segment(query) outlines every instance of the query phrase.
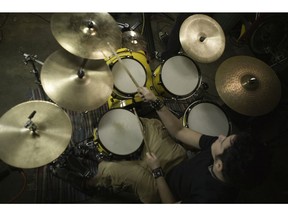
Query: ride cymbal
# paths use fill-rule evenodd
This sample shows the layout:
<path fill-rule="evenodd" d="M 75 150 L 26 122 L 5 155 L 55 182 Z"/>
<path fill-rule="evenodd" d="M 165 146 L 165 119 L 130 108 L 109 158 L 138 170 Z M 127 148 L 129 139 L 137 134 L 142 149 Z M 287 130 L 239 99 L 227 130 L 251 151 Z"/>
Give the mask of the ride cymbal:
<path fill-rule="evenodd" d="M 133 51 L 137 51 L 141 50 L 142 51 L 146 51 L 147 49 L 147 43 L 144 39 L 144 38 L 141 34 L 134 31 L 126 31 L 122 33 L 122 46 L 123 48 L 127 48 Z"/>
<path fill-rule="evenodd" d="M 117 24 L 117 23 L 111 15 L 107 13 L 62 13 L 64 14 L 58 13 L 60 14 L 54 14 L 51 19 L 51 27 L 52 33 L 61 46 L 68 51 L 73 54 L 80 57 L 88 59 L 104 59 L 106 55 L 111 57 L 112 53 L 110 49 L 107 45 L 108 41 L 115 51 L 121 47 L 121 43 L 122 37 L 120 29 Z"/>
<path fill-rule="evenodd" d="M 65 50 L 58 50 L 50 55 L 45 61 L 41 71 L 41 82 L 44 90 L 49 97 L 58 105 L 69 110 L 77 111 L 81 112 L 88 111 L 98 108 L 106 102 L 111 94 L 113 89 L 113 76 L 109 68 L 104 60 L 84 60 L 71 54 Z"/>
<path fill-rule="evenodd" d="M 34 100 L 34 101 L 24 102 L 8 110 L 0 119 L 0 159 L 12 166 L 22 168 L 36 168 L 45 165 L 54 160 L 61 154 L 64 152 L 70 141 L 72 133 L 72 125 L 68 115 L 59 107 L 51 102 Z"/>
<path fill-rule="evenodd" d="M 225 35 L 221 27 L 215 20 L 208 16 L 200 14 L 196 14 L 189 17 L 183 22 L 181 26 L 179 35 L 181 44 L 183 49 L 188 56 L 198 62 L 203 63 L 210 63 L 217 60 L 223 54 L 225 47 Z"/>
<path fill-rule="evenodd" d="M 222 100 L 226 104 L 232 109 L 241 114 L 249 116 L 258 116 L 266 114 L 273 110 L 279 103 L 281 96 L 281 86 L 280 81 L 273 70 L 264 62 L 256 58 L 248 56 L 235 56 L 224 61 L 218 68 L 216 72 L 215 82 L 218 93 Z"/>

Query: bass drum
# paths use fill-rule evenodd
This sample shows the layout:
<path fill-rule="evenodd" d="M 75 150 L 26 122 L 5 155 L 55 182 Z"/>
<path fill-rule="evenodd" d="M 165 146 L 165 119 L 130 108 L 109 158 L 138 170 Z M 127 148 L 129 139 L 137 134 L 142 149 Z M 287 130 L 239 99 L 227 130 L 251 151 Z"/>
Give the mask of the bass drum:
<path fill-rule="evenodd" d="M 153 75 L 153 86 L 155 90 L 159 95 L 169 99 L 173 98 L 175 99 L 184 100 L 192 96 L 198 87 L 201 81 L 201 74 L 193 60 L 188 57 L 184 55 L 178 55 L 170 58 L 156 68 Z"/>
<path fill-rule="evenodd" d="M 99 122 L 98 126 L 96 130 L 96 143 L 100 152 L 104 152 L 110 155 L 115 159 L 126 159 L 133 158 L 137 157 L 137 154 L 141 148 L 143 142 L 143 138 L 141 130 L 137 116 L 131 112 L 127 110 L 123 109 L 112 109 L 105 113 L 101 118 Z"/>
<path fill-rule="evenodd" d="M 228 136 L 231 132 L 232 129 L 230 120 L 222 108 L 218 105 L 212 102 L 196 101 L 188 106 L 184 113 L 183 120 L 183 125 L 193 130 L 206 135 L 215 136 L 223 135 Z"/>

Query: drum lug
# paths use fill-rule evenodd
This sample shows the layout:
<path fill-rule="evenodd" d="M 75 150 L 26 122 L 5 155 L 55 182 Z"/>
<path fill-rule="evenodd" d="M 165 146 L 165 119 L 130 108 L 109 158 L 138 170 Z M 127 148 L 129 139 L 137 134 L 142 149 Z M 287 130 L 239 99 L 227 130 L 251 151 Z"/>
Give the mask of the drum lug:
<path fill-rule="evenodd" d="M 199 87 L 195 92 L 193 95 L 194 100 L 199 100 L 204 98 L 204 95 L 206 91 L 209 87 L 207 83 L 203 82 L 202 81 Z"/>

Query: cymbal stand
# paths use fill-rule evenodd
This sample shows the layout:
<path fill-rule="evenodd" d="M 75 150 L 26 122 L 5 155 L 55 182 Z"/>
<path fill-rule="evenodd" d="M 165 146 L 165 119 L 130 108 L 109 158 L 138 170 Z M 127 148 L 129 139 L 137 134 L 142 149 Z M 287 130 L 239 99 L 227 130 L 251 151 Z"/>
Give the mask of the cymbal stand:
<path fill-rule="evenodd" d="M 85 76 L 85 73 L 84 68 L 88 60 L 89 59 L 83 59 L 83 61 L 81 65 L 80 66 L 80 67 L 77 72 L 78 77 L 81 79 Z"/>
<path fill-rule="evenodd" d="M 127 23 L 121 23 L 119 22 L 117 23 L 119 28 L 120 28 L 121 32 L 128 31 L 130 29 L 130 25 Z"/>
<path fill-rule="evenodd" d="M 120 28 L 121 32 L 130 31 L 134 31 L 137 27 L 141 25 L 143 23 L 141 23 L 138 21 L 135 23 L 130 27 L 131 26 L 127 23 L 121 23 L 119 22 L 117 23 L 119 28 Z"/>
<path fill-rule="evenodd" d="M 29 129 L 32 133 L 33 136 L 38 135 L 37 132 L 37 126 L 32 120 L 32 119 L 36 113 L 36 111 L 34 111 L 29 115 L 28 120 L 25 124 L 24 127 Z"/>
<path fill-rule="evenodd" d="M 32 55 L 25 53 L 21 51 L 20 52 L 24 57 L 24 64 L 27 65 L 29 63 L 31 63 L 33 70 L 31 71 L 35 76 L 36 80 L 35 82 L 39 87 L 42 94 L 47 101 L 48 99 L 48 97 L 45 92 L 43 88 L 41 83 L 39 70 L 37 68 L 35 64 L 35 62 L 41 65 L 44 65 L 44 63 L 38 60 L 37 59 L 37 55 Z"/>

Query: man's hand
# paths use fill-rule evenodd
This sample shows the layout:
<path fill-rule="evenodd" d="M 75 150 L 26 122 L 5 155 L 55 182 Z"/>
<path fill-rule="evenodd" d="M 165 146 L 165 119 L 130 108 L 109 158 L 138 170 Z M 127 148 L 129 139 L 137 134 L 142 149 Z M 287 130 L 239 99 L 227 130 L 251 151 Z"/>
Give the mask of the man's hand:
<path fill-rule="evenodd" d="M 151 101 L 155 101 L 157 98 L 148 88 L 144 87 L 138 87 L 137 92 L 138 90 L 138 96 L 140 96 L 141 97 L 143 101 L 147 102 Z"/>
<path fill-rule="evenodd" d="M 147 164 L 150 168 L 152 170 L 157 168 L 160 167 L 160 163 L 159 160 L 158 160 L 156 155 L 152 152 L 151 153 L 147 152 L 146 155 L 146 156 L 145 160 Z"/>

